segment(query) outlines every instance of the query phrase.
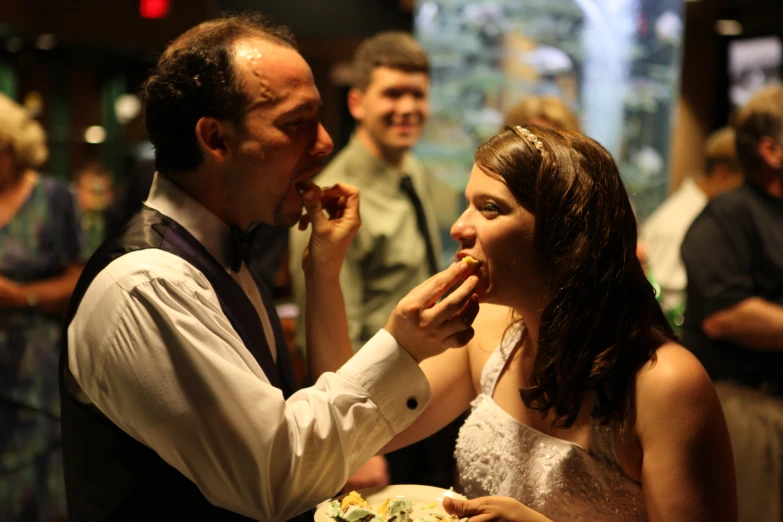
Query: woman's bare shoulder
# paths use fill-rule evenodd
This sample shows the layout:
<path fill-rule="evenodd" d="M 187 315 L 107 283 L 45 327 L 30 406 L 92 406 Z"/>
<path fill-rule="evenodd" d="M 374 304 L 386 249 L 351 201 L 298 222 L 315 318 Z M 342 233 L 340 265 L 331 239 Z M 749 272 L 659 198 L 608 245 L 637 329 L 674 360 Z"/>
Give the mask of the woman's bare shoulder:
<path fill-rule="evenodd" d="M 676 342 L 667 341 L 660 344 L 655 353 L 655 357 L 646 363 L 637 374 L 637 394 L 642 395 L 649 394 L 658 395 L 663 391 L 661 388 L 692 392 L 702 388 L 712 389 L 712 384 L 704 368 L 695 356 L 688 350 Z"/>
<path fill-rule="evenodd" d="M 473 348 L 480 347 L 485 350 L 487 349 L 494 350 L 498 345 L 507 329 L 515 320 L 512 310 L 508 307 L 488 304 L 481 304 L 479 312 L 475 320 L 473 325 L 475 333 L 474 337 Z"/>
<path fill-rule="evenodd" d="M 694 355 L 684 347 L 672 341 L 661 343 L 655 353 L 655 357 L 638 372 L 636 382 L 636 395 L 637 431 L 640 437 L 647 428 L 660 429 L 660 420 L 680 415 L 687 417 L 689 421 L 695 424 L 713 421 L 718 411 L 713 411 L 720 408 L 714 387 L 705 369 Z"/>

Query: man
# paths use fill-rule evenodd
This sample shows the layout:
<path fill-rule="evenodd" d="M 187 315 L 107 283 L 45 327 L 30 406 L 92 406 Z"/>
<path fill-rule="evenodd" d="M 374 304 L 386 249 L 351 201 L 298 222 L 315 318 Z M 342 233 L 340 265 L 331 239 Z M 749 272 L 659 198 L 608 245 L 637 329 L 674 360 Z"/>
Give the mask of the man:
<path fill-rule="evenodd" d="M 783 87 L 777 86 L 762 90 L 739 112 L 736 128 L 737 155 L 747 178 L 744 185 L 711 201 L 693 223 L 683 242 L 682 255 L 687 274 L 687 304 L 683 336 L 684 345 L 695 353 L 716 382 L 732 440 L 737 474 L 740 521 L 781 521 L 781 487 L 783 483 L 783 309 Z"/>
<path fill-rule="evenodd" d="M 410 34 L 402 32 L 384 32 L 364 41 L 355 52 L 353 63 L 353 85 L 348 94 L 348 108 L 356 123 L 356 130 L 349 143 L 330 163 L 317 178 L 320 184 L 348 183 L 359 188 L 362 195 L 361 215 L 362 225 L 350 247 L 340 274 L 340 282 L 345 297 L 350 336 L 354 351 L 359 349 L 381 327 L 399 299 L 438 270 L 441 249 L 437 218 L 436 200 L 446 205 L 439 213 L 450 223 L 455 213 L 456 195 L 445 190 L 435 177 L 426 171 L 410 152 L 419 138 L 429 114 L 429 60 L 425 52 Z M 452 456 L 456 429 L 451 429 L 452 438 L 429 446 L 406 449 L 391 457 L 391 480 L 397 483 L 410 482 L 448 487 L 452 485 Z M 301 308 L 304 304 L 304 277 L 299 267 L 308 240 L 307 236 L 292 231 L 290 265 L 294 295 Z M 347 487 L 356 488 L 383 485 L 390 480 L 383 457 L 378 457 L 366 465 Z M 311 378 L 339 367 L 341 361 L 331 358 L 322 362 L 307 359 Z M 305 346 L 304 322 L 300 320 L 297 327 L 297 345 Z"/>
<path fill-rule="evenodd" d="M 205 22 L 181 35 L 167 48 L 143 88 L 146 122 L 156 153 L 156 174 L 146 204 L 118 237 L 108 240 L 89 262 L 71 303 L 67 345 L 61 361 L 61 386 L 63 449 L 70 516 L 74 520 L 286 520 L 336 493 L 347 477 L 423 410 L 430 391 L 416 362 L 447 347 L 466 343 L 477 306 L 470 294 L 475 276 L 433 308 L 425 308 L 467 272 L 456 263 L 408 295 L 368 346 L 335 374 L 325 374 L 314 387 L 296 392 L 282 332 L 269 295 L 245 267 L 244 252 L 252 240 L 253 222 L 290 226 L 299 220 L 304 200 L 313 230 L 308 264 L 309 325 L 318 331 L 310 350 L 351 353 L 337 274 L 358 223 L 358 192 L 347 185 L 320 192 L 309 180 L 333 144 L 317 118 L 321 100 L 307 64 L 297 52 L 290 33 L 255 16 L 237 16 Z M 407 376 L 404 391 L 385 374 Z"/>
<path fill-rule="evenodd" d="M 707 139 L 704 150 L 705 154 L 704 175 L 685 179 L 677 191 L 655 210 L 643 225 L 643 237 L 646 253 L 648 268 L 661 288 L 662 294 L 661 304 L 664 311 L 672 321 L 675 328 L 682 326 L 682 313 L 685 303 L 686 274 L 680 255 L 680 249 L 687 230 L 708 202 L 722 193 L 735 189 L 742 184 L 743 176 L 736 157 L 735 132 L 729 127 L 724 127 L 712 133 Z"/>
<path fill-rule="evenodd" d="M 356 123 L 356 130 L 349 143 L 329 164 L 317 178 L 318 183 L 325 186 L 340 182 L 356 186 L 362 194 L 361 214 L 362 225 L 348 253 L 340 275 L 348 315 L 350 336 L 354 350 L 358 350 L 384 322 L 399 299 L 437 270 L 441 252 L 434 193 L 442 187 L 434 176 L 427 172 L 410 152 L 418 140 L 429 114 L 429 61 L 425 52 L 407 32 L 384 32 L 364 41 L 356 51 L 353 61 L 353 85 L 348 94 L 348 108 Z M 296 301 L 303 304 L 304 280 L 301 271 L 301 257 L 309 237 L 292 230 L 290 268 Z M 300 321 L 297 332 L 297 345 L 305 346 L 304 323 Z M 403 179 L 409 179 L 420 205 L 413 203 L 408 188 L 403 187 Z M 456 201 L 453 193 L 446 196 Z M 420 221 L 417 212 L 424 213 Z"/>
<path fill-rule="evenodd" d="M 97 162 L 90 162 L 75 173 L 73 181 L 73 186 L 80 214 L 80 221 L 82 236 L 82 249 L 81 258 L 86 261 L 103 241 L 106 233 L 108 208 L 112 203 L 114 192 L 112 175 L 104 166 Z"/>

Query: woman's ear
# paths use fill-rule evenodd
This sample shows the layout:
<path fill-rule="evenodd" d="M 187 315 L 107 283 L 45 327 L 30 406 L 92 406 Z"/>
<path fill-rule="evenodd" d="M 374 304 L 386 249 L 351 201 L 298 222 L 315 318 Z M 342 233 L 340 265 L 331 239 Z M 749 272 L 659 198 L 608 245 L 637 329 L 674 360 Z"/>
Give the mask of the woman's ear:
<path fill-rule="evenodd" d="M 227 160 L 231 152 L 229 145 L 230 141 L 234 139 L 235 133 L 233 126 L 227 122 L 210 117 L 202 117 L 197 121 L 195 129 L 196 136 L 203 153 L 206 158 L 210 158 L 216 162 L 221 163 Z"/>
<path fill-rule="evenodd" d="M 349 111 L 354 119 L 358 122 L 362 122 L 365 115 L 363 104 L 364 98 L 364 91 L 354 87 L 349 90 L 347 98 Z"/>
<path fill-rule="evenodd" d="M 776 140 L 767 136 L 761 138 L 758 144 L 758 152 L 764 163 L 771 168 L 777 170 L 783 169 L 783 146 Z"/>

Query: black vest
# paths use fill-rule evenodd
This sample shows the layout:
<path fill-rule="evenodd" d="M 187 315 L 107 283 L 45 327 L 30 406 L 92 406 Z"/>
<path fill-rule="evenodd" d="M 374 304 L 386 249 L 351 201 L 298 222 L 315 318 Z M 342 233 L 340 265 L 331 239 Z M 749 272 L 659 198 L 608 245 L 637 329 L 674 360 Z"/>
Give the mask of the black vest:
<path fill-rule="evenodd" d="M 74 382 L 68 367 L 68 349 L 66 340 L 60 359 L 60 387 L 64 468 L 70 520 L 75 522 L 90 521 L 166 521 L 187 520 L 236 521 L 249 519 L 210 504 L 194 483 L 164 461 L 155 452 L 131 437 L 106 418 L 96 407 L 79 402 L 70 389 Z M 286 348 L 286 341 L 271 299 L 262 284 L 257 283 L 273 327 L 278 356 L 276 366 L 268 347 L 261 322 L 256 310 L 241 288 L 195 238 L 174 221 L 156 211 L 146 208 L 133 217 L 120 234 L 104 243 L 87 264 L 74 291 L 67 314 L 66 324 L 70 324 L 90 283 L 110 262 L 129 252 L 149 248 L 157 248 L 179 256 L 200 270 L 209 280 L 217 295 L 224 313 L 248 349 L 256 359 L 271 383 L 282 390 L 286 398 L 295 391 L 295 376 Z"/>

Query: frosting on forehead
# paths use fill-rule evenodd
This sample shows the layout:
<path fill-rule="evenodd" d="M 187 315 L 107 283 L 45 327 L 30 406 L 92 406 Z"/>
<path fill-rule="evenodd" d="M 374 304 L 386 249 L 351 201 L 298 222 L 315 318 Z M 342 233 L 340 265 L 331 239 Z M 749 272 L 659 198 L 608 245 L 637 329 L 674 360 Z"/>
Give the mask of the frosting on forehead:
<path fill-rule="evenodd" d="M 237 58 L 255 62 L 263 56 L 259 49 L 252 47 L 241 46 L 237 53 Z"/>
<path fill-rule="evenodd" d="M 251 94 L 255 96 L 254 101 L 264 103 L 277 101 L 277 97 L 267 77 L 263 72 L 259 62 L 264 56 L 260 49 L 254 46 L 246 45 L 240 45 L 236 53 L 236 59 L 239 64 L 249 72 L 249 77 L 250 81 L 249 85 Z"/>

